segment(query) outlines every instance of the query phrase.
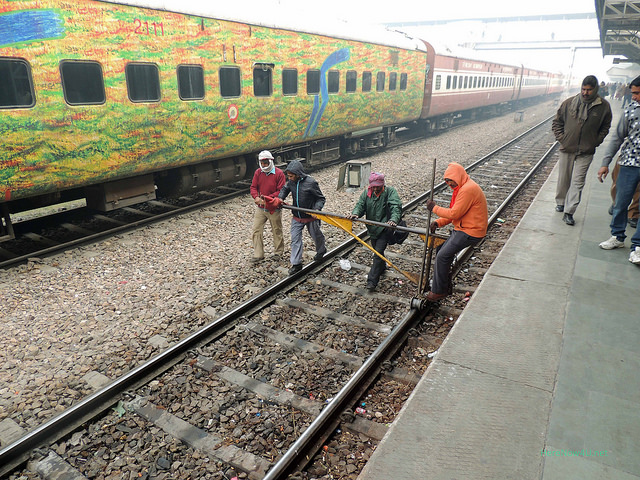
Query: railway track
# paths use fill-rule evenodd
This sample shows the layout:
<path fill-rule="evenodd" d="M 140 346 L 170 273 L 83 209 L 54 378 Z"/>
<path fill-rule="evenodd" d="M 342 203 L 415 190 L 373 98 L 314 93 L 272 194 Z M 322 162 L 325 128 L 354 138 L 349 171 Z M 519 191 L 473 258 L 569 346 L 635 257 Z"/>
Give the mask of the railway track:
<path fill-rule="evenodd" d="M 345 478 L 356 474 L 401 407 L 460 312 L 459 307 L 472 292 L 518 219 L 504 213 L 504 204 L 514 199 L 513 187 L 528 185 L 535 169 L 547 165 L 553 139 L 545 122 L 475 163 L 468 171 L 486 192 L 492 223 L 487 240 L 458 260 L 458 288 L 450 302 L 429 306 L 417 297 L 415 285 L 391 271 L 384 274 L 378 293 L 366 293 L 364 277 L 370 265 L 370 254 L 350 239 L 330 251 L 322 262 L 309 263 L 295 276 L 287 277 L 221 316 L 205 308 L 202 315 L 211 315 L 211 323 L 120 378 L 108 379 L 98 371 L 84 377 L 93 393 L 0 451 L 0 474 L 6 474 L 31 458 L 30 469 L 42 472 L 67 470 L 80 478 L 153 478 L 164 473 L 174 478 L 285 478 L 291 474 L 301 479 L 339 473 Z M 424 244 L 411 237 L 404 245 L 388 247 L 388 257 L 404 270 L 419 271 Z M 428 191 L 405 205 L 405 217 L 410 225 L 426 225 Z M 433 191 L 439 204 L 447 203 L 449 193 L 442 183 Z"/>
<path fill-rule="evenodd" d="M 249 190 L 250 180 L 229 185 L 218 187 L 210 191 L 199 192 L 194 195 L 160 201 L 154 200 L 138 205 L 104 213 L 93 212 L 82 206 L 58 212 L 50 215 L 28 218 L 13 224 L 17 239 L 0 243 L 0 268 L 5 268 L 22 263 L 33 257 L 40 257 L 59 252 L 146 225 L 164 220 L 244 194 Z"/>

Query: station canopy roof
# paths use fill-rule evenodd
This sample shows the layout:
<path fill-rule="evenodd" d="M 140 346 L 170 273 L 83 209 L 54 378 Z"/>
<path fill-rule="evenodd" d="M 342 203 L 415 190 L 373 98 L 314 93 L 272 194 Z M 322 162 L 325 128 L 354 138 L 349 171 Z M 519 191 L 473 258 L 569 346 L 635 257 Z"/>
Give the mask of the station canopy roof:
<path fill-rule="evenodd" d="M 631 63 L 640 64 L 640 0 L 595 0 L 596 14 L 598 19 L 600 34 L 600 40 L 604 56 L 610 55 L 615 56 L 614 63 Z"/>

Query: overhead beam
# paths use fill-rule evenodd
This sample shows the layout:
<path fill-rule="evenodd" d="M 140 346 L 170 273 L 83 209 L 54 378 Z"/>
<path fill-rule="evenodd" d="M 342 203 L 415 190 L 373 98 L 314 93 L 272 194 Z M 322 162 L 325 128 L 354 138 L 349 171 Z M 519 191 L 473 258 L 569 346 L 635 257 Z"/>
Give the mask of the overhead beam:
<path fill-rule="evenodd" d="M 573 13 L 571 14 L 560 14 L 538 15 L 521 16 L 499 17 L 481 17 L 461 19 L 431 20 L 424 20 L 408 22 L 392 22 L 382 24 L 388 27 L 405 27 L 424 26 L 445 25 L 450 23 L 463 22 L 501 23 L 526 22 L 560 21 L 573 20 L 589 20 L 598 18 L 595 13 Z"/>
<path fill-rule="evenodd" d="M 500 42 L 475 42 L 462 44 L 463 47 L 478 50 L 546 50 L 569 49 L 573 48 L 582 49 L 601 49 L 600 41 L 597 39 L 590 40 L 541 41 Z"/>

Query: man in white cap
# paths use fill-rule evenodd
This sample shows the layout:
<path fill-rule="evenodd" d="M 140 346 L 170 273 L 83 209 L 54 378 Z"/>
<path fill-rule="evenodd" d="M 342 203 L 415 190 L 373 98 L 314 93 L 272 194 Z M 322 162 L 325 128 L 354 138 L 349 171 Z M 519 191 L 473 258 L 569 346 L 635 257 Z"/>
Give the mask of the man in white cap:
<path fill-rule="evenodd" d="M 263 235 L 265 222 L 270 221 L 273 236 L 274 248 L 274 256 L 279 259 L 284 253 L 284 247 L 282 217 L 282 212 L 280 208 L 271 213 L 265 209 L 264 196 L 274 197 L 278 195 L 286 180 L 283 171 L 274 165 L 274 157 L 267 149 L 258 154 L 259 168 L 255 172 L 252 181 L 250 192 L 257 207 L 254 216 L 252 235 L 253 253 L 252 262 L 256 263 L 264 260 L 264 240 Z"/>

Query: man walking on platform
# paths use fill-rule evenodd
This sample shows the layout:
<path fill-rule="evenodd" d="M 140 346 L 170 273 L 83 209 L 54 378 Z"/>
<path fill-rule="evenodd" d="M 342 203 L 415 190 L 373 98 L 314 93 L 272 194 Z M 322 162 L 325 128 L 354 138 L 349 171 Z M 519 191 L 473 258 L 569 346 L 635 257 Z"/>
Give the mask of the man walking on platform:
<path fill-rule="evenodd" d="M 573 217 L 581 198 L 581 193 L 584 186 L 587 172 L 593 159 L 596 147 L 600 145 L 608 133 L 611 125 L 612 115 L 609 103 L 598 95 L 598 82 L 596 76 L 588 75 L 582 82 L 581 93 L 566 100 L 562 103 L 552 123 L 552 130 L 557 141 L 561 144 L 558 165 L 558 179 L 555 199 L 557 212 L 564 212 L 563 221 L 568 225 L 574 225 L 575 221 Z"/>
<path fill-rule="evenodd" d="M 608 147 L 597 175 L 601 183 L 608 173 L 610 161 L 620 149 L 618 161 L 620 168 L 616 183 L 616 198 L 614 204 L 612 219 L 610 224 L 611 238 L 599 244 L 601 248 L 609 250 L 624 247 L 624 241 L 626 237 L 627 215 L 627 209 L 640 182 L 640 75 L 630 83 L 631 100 L 619 120 L 614 137 Z M 640 229 L 636 229 L 631 241 L 630 262 L 640 265 Z"/>
<path fill-rule="evenodd" d="M 252 263 L 258 263 L 264 258 L 264 244 L 263 235 L 265 222 L 269 221 L 272 229 L 274 248 L 274 256 L 280 258 L 284 253 L 284 246 L 282 220 L 282 211 L 278 209 L 272 212 L 267 211 L 264 200 L 265 196 L 277 196 L 285 183 L 285 175 L 279 168 L 275 167 L 273 155 L 269 151 L 265 150 L 258 155 L 259 168 L 255 171 L 250 188 L 250 192 L 257 207 L 254 216 L 252 235 L 253 252 Z"/>

